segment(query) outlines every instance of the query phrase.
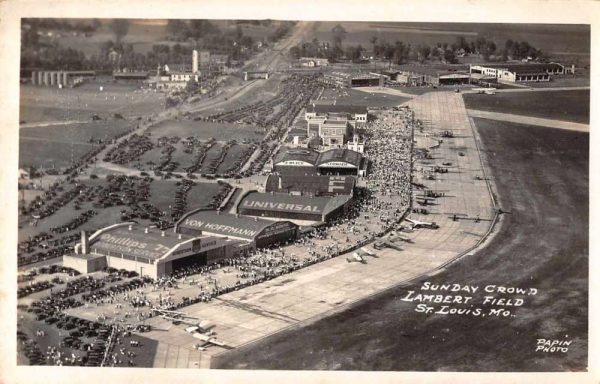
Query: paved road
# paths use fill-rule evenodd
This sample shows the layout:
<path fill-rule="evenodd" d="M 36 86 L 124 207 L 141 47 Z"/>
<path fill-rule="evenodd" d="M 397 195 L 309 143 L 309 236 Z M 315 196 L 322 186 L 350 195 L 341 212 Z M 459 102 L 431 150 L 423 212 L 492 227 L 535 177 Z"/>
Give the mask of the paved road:
<path fill-rule="evenodd" d="M 479 110 L 469 109 L 467 111 L 469 116 L 494 120 L 505 121 L 515 123 L 563 129 L 581 132 L 589 132 L 590 128 L 588 124 L 584 124 L 552 119 L 548 119 L 528 116 Z"/>
<path fill-rule="evenodd" d="M 440 175 L 436 181 L 421 180 L 431 188 L 447 190 L 452 197 L 440 198 L 433 214 L 427 216 L 411 215 L 415 219 L 436 221 L 442 227 L 438 230 L 421 229 L 407 234 L 415 243 L 403 245 L 404 252 L 388 249 L 376 251 L 378 257 L 370 259 L 367 264 L 347 263 L 344 257 L 338 257 L 245 289 L 220 296 L 218 300 L 193 305 L 185 308 L 188 315 L 215 322 L 217 335 L 234 347 L 253 345 L 257 341 L 286 329 L 306 324 L 346 309 L 354 303 L 445 265 L 475 247 L 490 229 L 490 222 L 467 220 L 453 221 L 444 212 L 461 212 L 473 216 L 489 217 L 493 215 L 492 201 L 485 182 L 476 180 L 475 176 L 482 174 L 481 164 L 462 97 L 453 93 L 437 92 L 415 98 L 410 103 L 419 118 L 426 118 L 435 130 L 452 130 L 456 138 L 447 139 L 434 156 L 458 165 L 462 171 Z M 212 356 L 223 353 L 222 349 L 212 348 L 205 352 L 193 351 L 194 339 L 180 326 L 175 326 L 159 317 L 150 321 L 159 329 L 169 329 L 169 333 L 157 330 L 144 335 L 160 342 L 154 363 L 155 367 L 210 367 Z M 417 142 L 426 146 L 429 142 L 425 134 L 417 133 Z M 465 156 L 459 156 L 457 148 L 461 148 Z M 423 164 L 417 163 L 415 168 L 422 168 Z"/>

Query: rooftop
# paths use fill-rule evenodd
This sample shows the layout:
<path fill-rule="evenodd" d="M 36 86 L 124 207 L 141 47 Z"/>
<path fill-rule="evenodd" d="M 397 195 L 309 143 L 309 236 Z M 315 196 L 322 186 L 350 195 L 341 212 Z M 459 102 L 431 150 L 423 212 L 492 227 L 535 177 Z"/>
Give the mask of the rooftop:
<path fill-rule="evenodd" d="M 128 226 L 120 226 L 112 228 L 106 228 L 104 232 L 99 235 L 97 239 L 91 241 L 90 248 L 92 251 L 96 248 L 102 248 L 116 253 L 135 254 L 151 259 L 160 259 L 164 254 L 177 245 L 192 239 L 209 238 L 206 236 L 196 237 L 178 234 L 170 230 L 163 231 L 153 228 L 145 232 L 146 228 L 133 224 Z"/>
<path fill-rule="evenodd" d="M 319 165 L 329 162 L 346 162 L 359 167 L 362 160 L 362 154 L 358 152 L 352 150 L 346 149 L 332 149 L 321 153 L 316 164 Z"/>
<path fill-rule="evenodd" d="M 352 197 L 347 195 L 342 195 L 330 197 L 314 196 L 304 196 L 292 195 L 285 193 L 269 193 L 251 192 L 240 201 L 238 208 L 256 209 L 260 209 L 283 212 L 298 213 L 310 213 L 326 215 L 347 202 Z"/>
<path fill-rule="evenodd" d="M 306 162 L 312 164 L 316 164 L 319 156 L 319 152 L 315 150 L 302 148 L 297 148 L 281 147 L 280 149 L 273 159 L 273 163 L 276 164 L 286 161 L 301 161 Z"/>
<path fill-rule="evenodd" d="M 179 224 L 183 227 L 191 228 L 219 234 L 219 235 L 236 237 L 251 240 L 266 228 L 275 224 L 275 222 L 260 219 L 256 219 L 251 217 L 220 212 L 212 210 L 203 210 L 192 214 L 182 219 Z"/>
<path fill-rule="evenodd" d="M 315 175 L 284 175 L 270 174 L 266 182 L 265 187 L 266 192 L 283 192 L 287 193 L 292 192 L 311 193 L 316 195 L 330 193 L 351 195 L 356 182 L 354 178 L 350 176 L 337 176 Z"/>
<path fill-rule="evenodd" d="M 562 64 L 556 63 L 503 63 L 501 64 L 492 64 L 476 65 L 478 66 L 491 68 L 504 69 L 521 74 L 540 74 L 545 73 L 545 70 L 550 68 L 555 70 L 563 68 Z"/>
<path fill-rule="evenodd" d="M 400 65 L 400 70 L 403 72 L 410 72 L 428 75 L 432 75 L 437 76 L 459 73 L 465 73 L 469 71 L 469 65 L 424 65 L 410 64 Z"/>

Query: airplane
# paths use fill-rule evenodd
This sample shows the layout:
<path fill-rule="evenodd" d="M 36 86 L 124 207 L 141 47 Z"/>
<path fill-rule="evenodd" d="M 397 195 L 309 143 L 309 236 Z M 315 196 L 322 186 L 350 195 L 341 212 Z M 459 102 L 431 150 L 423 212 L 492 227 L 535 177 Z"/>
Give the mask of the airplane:
<path fill-rule="evenodd" d="M 405 220 L 409 222 L 412 224 L 412 228 L 415 229 L 420 228 L 437 229 L 440 227 L 434 222 L 424 222 L 408 218 Z"/>
<path fill-rule="evenodd" d="M 196 327 L 203 332 L 207 332 L 211 330 L 215 325 L 205 320 L 205 321 L 194 322 L 194 321 L 187 320 L 183 318 L 178 318 L 172 317 L 165 315 L 161 316 L 163 319 L 172 321 L 174 323 L 182 323 L 190 325 L 194 327 Z"/>
<path fill-rule="evenodd" d="M 355 252 L 356 253 L 353 253 L 351 258 L 346 258 L 347 263 L 358 262 L 365 264 L 366 264 L 366 262 L 362 256 Z"/>
<path fill-rule="evenodd" d="M 176 311 L 160 309 L 160 308 L 153 307 L 152 310 L 154 312 L 158 312 L 162 317 L 167 316 L 177 318 L 189 318 L 198 319 L 194 317 L 187 315 L 187 313 Z"/>
<path fill-rule="evenodd" d="M 374 256 L 372 257 L 376 256 L 376 254 L 368 249 L 368 248 L 363 247 L 358 250 L 361 251 L 365 253 L 365 254 L 369 256 Z"/>
<path fill-rule="evenodd" d="M 379 241 L 373 244 L 374 248 L 380 250 L 386 248 L 391 248 L 399 251 L 403 251 L 404 250 L 397 245 L 396 245 L 393 240 L 390 239 L 390 241 Z"/>
<path fill-rule="evenodd" d="M 453 221 L 466 220 L 472 220 L 476 222 L 485 221 L 492 221 L 492 219 L 482 218 L 478 215 L 474 218 L 473 217 L 469 217 L 465 214 L 459 213 L 451 213 L 452 216 L 448 216 L 448 217 L 453 219 Z"/>
<path fill-rule="evenodd" d="M 356 253 L 363 258 L 367 256 L 375 258 L 379 258 L 375 253 L 364 247 L 359 249 L 358 249 Z"/>
<path fill-rule="evenodd" d="M 390 240 L 394 242 L 397 241 L 402 241 L 407 243 L 411 243 L 415 242 L 411 239 L 406 237 L 404 237 L 400 235 L 396 234 L 390 236 Z"/>
<path fill-rule="evenodd" d="M 201 333 L 193 333 L 193 337 L 205 342 L 201 347 L 205 347 L 207 344 L 211 345 L 215 345 L 220 347 L 227 348 L 228 344 L 224 341 L 218 339 L 209 335 Z"/>

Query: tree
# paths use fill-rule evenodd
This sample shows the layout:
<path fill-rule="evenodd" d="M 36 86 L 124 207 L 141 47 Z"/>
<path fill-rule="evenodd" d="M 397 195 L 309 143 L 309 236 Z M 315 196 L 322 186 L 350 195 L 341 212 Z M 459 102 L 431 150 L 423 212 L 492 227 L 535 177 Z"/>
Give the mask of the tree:
<path fill-rule="evenodd" d="M 372 36 L 370 39 L 370 43 L 372 44 L 373 48 L 373 56 L 376 57 L 376 44 L 378 40 L 378 37 L 376 36 Z"/>
<path fill-rule="evenodd" d="M 449 50 L 445 50 L 444 53 L 444 59 L 447 63 L 451 63 L 452 64 L 457 62 L 454 52 L 455 51 Z"/>
<path fill-rule="evenodd" d="M 341 45 L 343 40 L 345 39 L 346 30 L 340 25 L 342 24 L 338 24 L 331 29 L 333 37 L 334 45 Z"/>
<path fill-rule="evenodd" d="M 291 57 L 291 58 L 296 60 L 300 58 L 302 53 L 299 47 L 297 46 L 293 46 L 295 47 L 290 48 L 289 53 Z"/>
<path fill-rule="evenodd" d="M 120 43 L 122 39 L 123 38 L 128 34 L 129 28 L 129 21 L 126 19 L 113 19 L 112 23 L 111 24 L 111 28 L 115 36 L 116 43 Z"/>
<path fill-rule="evenodd" d="M 422 63 L 426 60 L 427 60 L 431 53 L 431 48 L 427 45 L 422 45 L 417 48 L 418 57 L 418 61 Z"/>

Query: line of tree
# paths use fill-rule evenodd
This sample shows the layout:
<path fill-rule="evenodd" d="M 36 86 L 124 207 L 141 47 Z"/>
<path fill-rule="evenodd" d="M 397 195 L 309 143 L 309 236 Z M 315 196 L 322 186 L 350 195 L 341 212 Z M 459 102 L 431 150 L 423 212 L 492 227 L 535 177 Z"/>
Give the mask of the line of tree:
<path fill-rule="evenodd" d="M 481 37 L 469 41 L 463 36 L 457 36 L 455 43 L 439 42 L 432 46 L 425 44 L 419 44 L 415 46 L 399 41 L 392 42 L 380 41 L 376 35 L 369 40 L 371 44 L 371 57 L 392 62 L 396 64 L 402 64 L 410 61 L 423 63 L 428 60 L 439 61 L 447 63 L 458 63 L 457 56 L 473 54 L 479 55 L 486 61 L 496 58 L 504 60 L 512 59 L 517 60 L 528 58 L 535 59 L 544 59 L 542 51 L 532 46 L 527 41 L 519 42 L 507 40 L 503 49 L 499 50 L 496 44 L 492 39 Z M 320 42 L 316 38 L 309 42 L 304 42 L 291 48 L 289 52 L 291 58 L 296 59 L 303 57 L 313 57 L 326 58 L 332 62 L 343 60 L 349 60 L 356 62 L 366 59 L 366 50 L 360 45 L 342 45 L 346 32 L 339 23 L 332 30 L 332 42 Z"/>

